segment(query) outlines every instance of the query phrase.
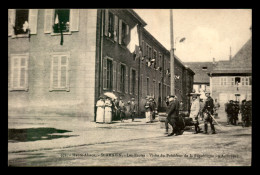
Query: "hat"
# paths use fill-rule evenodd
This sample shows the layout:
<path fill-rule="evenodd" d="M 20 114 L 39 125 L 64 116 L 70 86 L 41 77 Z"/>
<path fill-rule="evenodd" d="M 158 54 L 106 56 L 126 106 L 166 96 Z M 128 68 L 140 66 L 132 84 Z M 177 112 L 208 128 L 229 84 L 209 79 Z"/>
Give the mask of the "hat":
<path fill-rule="evenodd" d="M 205 91 L 205 94 L 210 94 L 210 92 L 209 91 Z"/>
<path fill-rule="evenodd" d="M 135 100 L 135 98 L 131 98 L 131 100 Z"/>
<path fill-rule="evenodd" d="M 122 100 L 122 97 L 118 98 L 121 100 Z"/>
<path fill-rule="evenodd" d="M 175 95 L 170 95 L 169 98 L 175 98 Z"/>
<path fill-rule="evenodd" d="M 152 97 L 151 99 L 150 97 L 149 101 L 153 101 Z"/>

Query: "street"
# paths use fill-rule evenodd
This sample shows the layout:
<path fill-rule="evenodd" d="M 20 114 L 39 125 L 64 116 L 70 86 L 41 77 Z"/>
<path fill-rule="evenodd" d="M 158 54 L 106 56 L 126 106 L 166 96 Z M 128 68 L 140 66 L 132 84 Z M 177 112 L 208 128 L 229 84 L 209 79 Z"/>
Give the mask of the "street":
<path fill-rule="evenodd" d="M 183 135 L 177 136 L 172 136 L 168 137 L 164 134 L 165 130 L 158 121 L 150 124 L 146 124 L 144 119 L 136 119 L 134 123 L 127 119 L 124 123 L 102 124 L 96 128 L 92 128 L 88 135 L 92 135 L 96 133 L 94 137 L 88 137 L 82 133 L 75 131 L 70 135 L 79 135 L 68 138 L 60 138 L 49 140 L 44 140 L 34 141 L 35 145 L 38 145 L 39 149 L 33 148 L 30 150 L 29 142 L 23 142 L 24 146 L 28 145 L 28 150 L 25 149 L 21 150 L 17 149 L 9 150 L 9 166 L 251 166 L 251 127 L 243 128 L 240 126 L 227 125 L 224 121 L 225 116 L 221 116 L 218 121 L 222 127 L 215 125 L 217 135 L 207 134 L 192 134 L 193 130 L 186 130 Z M 68 142 L 64 146 L 58 140 Z M 12 148 L 11 145 L 17 144 L 9 142 L 9 147 Z M 40 146 L 41 142 L 45 144 L 41 149 Z M 100 140 L 95 140 L 96 137 L 100 137 Z M 53 146 L 46 147 L 47 144 Z M 60 148 L 56 146 L 60 144 Z M 203 126 L 201 121 L 201 127 Z"/>

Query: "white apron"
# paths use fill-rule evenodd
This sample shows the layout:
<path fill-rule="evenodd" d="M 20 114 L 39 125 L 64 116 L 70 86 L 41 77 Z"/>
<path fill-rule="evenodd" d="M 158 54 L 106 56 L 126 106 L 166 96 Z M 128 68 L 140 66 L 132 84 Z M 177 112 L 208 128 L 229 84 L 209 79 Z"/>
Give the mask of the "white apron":
<path fill-rule="evenodd" d="M 147 122 L 151 122 L 152 121 L 151 118 L 151 111 L 147 111 L 146 113 L 145 111 L 146 121 Z"/>

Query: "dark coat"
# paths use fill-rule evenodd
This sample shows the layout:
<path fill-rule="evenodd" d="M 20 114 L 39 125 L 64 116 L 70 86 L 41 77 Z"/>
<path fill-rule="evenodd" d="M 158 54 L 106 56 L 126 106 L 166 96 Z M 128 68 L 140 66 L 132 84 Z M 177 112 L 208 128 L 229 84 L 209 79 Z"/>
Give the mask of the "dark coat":
<path fill-rule="evenodd" d="M 210 96 L 206 99 L 205 104 L 205 105 L 202 111 L 202 112 L 206 112 L 206 110 L 212 114 L 213 115 L 214 102 L 212 98 Z"/>
<path fill-rule="evenodd" d="M 178 118 L 179 112 L 179 103 L 176 99 L 176 101 L 171 101 L 169 104 L 169 105 L 166 110 L 167 116 L 167 118 L 171 119 L 172 118 Z"/>

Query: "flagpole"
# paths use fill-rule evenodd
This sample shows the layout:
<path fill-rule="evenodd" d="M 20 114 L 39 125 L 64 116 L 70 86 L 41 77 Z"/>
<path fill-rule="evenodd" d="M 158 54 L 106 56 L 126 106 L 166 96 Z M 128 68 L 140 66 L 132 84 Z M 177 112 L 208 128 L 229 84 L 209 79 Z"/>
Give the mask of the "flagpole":
<path fill-rule="evenodd" d="M 170 57 L 170 89 L 171 95 L 175 95 L 175 89 L 174 74 L 174 42 L 173 27 L 173 16 L 172 9 L 170 9 L 170 34 L 171 42 Z"/>

